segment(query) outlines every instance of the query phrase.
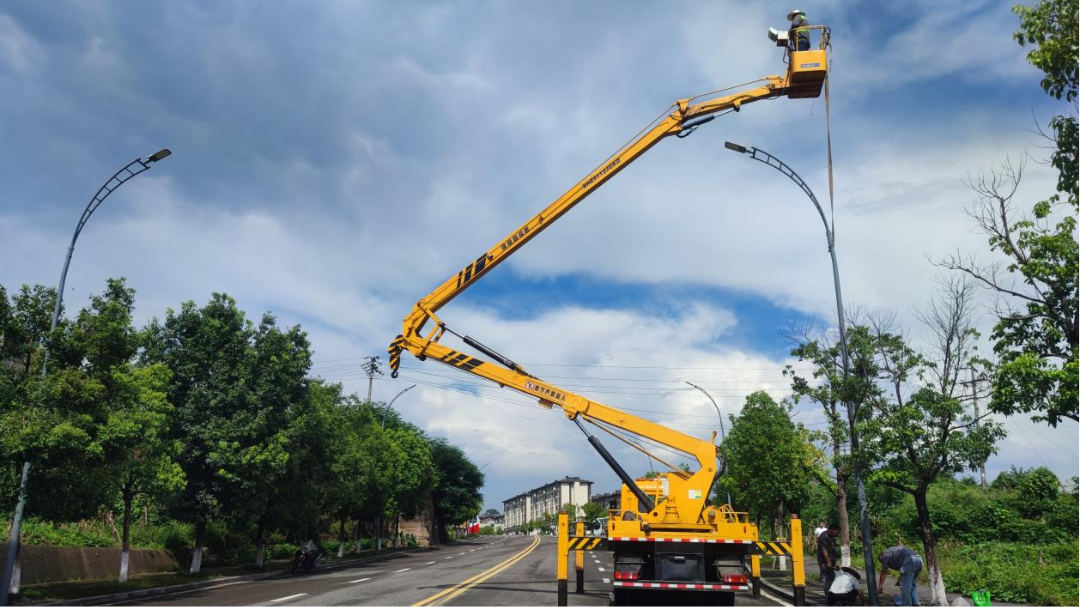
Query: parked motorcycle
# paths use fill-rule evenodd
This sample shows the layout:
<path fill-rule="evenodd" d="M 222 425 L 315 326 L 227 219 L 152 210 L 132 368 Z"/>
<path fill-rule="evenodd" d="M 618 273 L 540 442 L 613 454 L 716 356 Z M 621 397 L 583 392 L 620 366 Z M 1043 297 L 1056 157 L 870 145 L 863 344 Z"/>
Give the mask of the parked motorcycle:
<path fill-rule="evenodd" d="M 305 572 L 309 572 L 317 568 L 320 563 L 323 556 L 323 551 L 312 542 L 309 541 L 298 549 L 294 557 L 291 571 L 295 574 L 301 571 Z"/>

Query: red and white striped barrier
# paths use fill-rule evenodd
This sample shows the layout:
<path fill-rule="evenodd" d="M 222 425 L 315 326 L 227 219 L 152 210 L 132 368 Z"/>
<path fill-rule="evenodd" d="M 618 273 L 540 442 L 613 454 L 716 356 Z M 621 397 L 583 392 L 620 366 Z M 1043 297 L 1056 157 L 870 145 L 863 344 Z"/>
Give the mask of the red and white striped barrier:
<path fill-rule="evenodd" d="M 664 582 L 645 582 L 613 581 L 615 587 L 655 589 L 690 590 L 717 590 L 740 591 L 748 590 L 750 586 L 744 585 L 717 584 L 678 583 Z"/>
<path fill-rule="evenodd" d="M 754 540 L 722 539 L 694 538 L 674 538 L 652 537 L 610 537 L 609 541 L 648 542 L 705 543 L 730 544 L 753 544 Z"/>

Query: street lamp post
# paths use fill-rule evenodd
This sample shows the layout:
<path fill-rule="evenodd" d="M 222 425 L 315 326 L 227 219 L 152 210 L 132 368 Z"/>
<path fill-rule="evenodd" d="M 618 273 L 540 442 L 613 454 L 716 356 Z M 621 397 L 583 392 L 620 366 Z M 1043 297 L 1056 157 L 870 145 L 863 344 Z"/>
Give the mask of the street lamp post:
<path fill-rule="evenodd" d="M 834 232 L 821 206 L 809 186 L 794 170 L 774 156 L 762 150 L 752 147 L 748 148 L 731 142 L 725 142 L 725 147 L 730 150 L 744 154 L 783 173 L 804 191 L 816 208 L 822 220 L 826 233 L 828 250 L 831 256 L 839 329 L 845 391 L 849 365 L 849 354 L 846 340 L 845 319 L 838 266 L 835 250 L 835 237 Z M 875 605 L 879 604 L 875 575 L 875 566 L 873 558 L 872 539 L 868 515 L 867 502 L 861 467 L 857 459 L 853 458 L 853 471 L 856 482 L 860 516 L 860 526 L 863 542 L 865 566 L 870 604 Z M 842 397 L 845 405 L 848 420 L 852 454 L 858 453 L 859 443 L 855 423 L 855 407 L 846 397 Z"/>
<path fill-rule="evenodd" d="M 66 278 L 76 242 L 83 228 L 91 216 L 110 194 L 126 182 L 137 175 L 150 169 L 153 164 L 172 154 L 169 149 L 163 148 L 145 159 L 137 158 L 113 174 L 97 191 L 84 210 L 73 234 L 60 278 L 49 332 L 55 330 L 61 311 Z M 19 554 L 21 525 L 27 498 L 27 486 L 32 462 L 27 459 L 23 466 L 18 499 L 10 534 L 7 553 L 0 590 L 0 605 L 7 605 L 9 592 Z M 46 378 L 49 351 L 46 348 L 42 364 L 41 377 Z"/>
<path fill-rule="evenodd" d="M 388 411 L 392 409 L 394 402 L 407 391 L 417 386 L 414 384 L 404 389 L 397 394 L 389 403 L 384 409 L 381 418 L 381 428 L 385 430 L 385 425 L 386 415 Z"/>
<path fill-rule="evenodd" d="M 722 414 L 716 402 L 706 390 L 699 386 L 688 381 L 685 382 L 685 383 L 705 394 L 707 398 L 711 401 L 718 414 L 720 424 L 721 436 L 721 445 L 726 438 L 726 436 Z M 728 507 L 732 507 L 732 502 L 729 490 L 726 494 Z"/>

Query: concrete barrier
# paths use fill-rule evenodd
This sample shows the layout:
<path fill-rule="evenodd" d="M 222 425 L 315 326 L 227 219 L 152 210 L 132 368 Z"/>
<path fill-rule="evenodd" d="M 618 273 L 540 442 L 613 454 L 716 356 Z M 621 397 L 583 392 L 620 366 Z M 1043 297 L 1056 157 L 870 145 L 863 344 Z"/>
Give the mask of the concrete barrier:
<path fill-rule="evenodd" d="M 20 546 L 21 584 L 25 585 L 78 580 L 115 578 L 119 574 L 121 548 L 105 547 L 84 548 L 31 545 Z M 138 574 L 179 570 L 180 566 L 176 558 L 171 552 L 162 550 L 134 550 L 130 550 L 129 574 L 134 575 Z M 7 548 L 5 544 L 0 544 L 0 566 L 4 562 Z"/>

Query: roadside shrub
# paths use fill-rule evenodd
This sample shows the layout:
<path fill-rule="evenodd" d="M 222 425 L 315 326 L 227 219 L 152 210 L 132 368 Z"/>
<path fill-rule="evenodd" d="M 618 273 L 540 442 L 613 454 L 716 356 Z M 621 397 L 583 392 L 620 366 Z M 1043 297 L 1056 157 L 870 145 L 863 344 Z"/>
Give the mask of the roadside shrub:
<path fill-rule="evenodd" d="M 1076 576 L 1080 544 L 1074 540 L 1054 544 L 1030 545 L 1019 543 L 993 542 L 963 546 L 941 546 L 939 552 L 944 580 L 948 590 L 968 595 L 975 590 L 989 590 L 995 602 L 1021 602 L 1044 605 L 1077 605 L 1079 600 Z"/>
<path fill-rule="evenodd" d="M 161 548 L 167 550 L 176 550 L 193 546 L 194 542 L 194 527 L 190 524 L 172 520 L 165 520 L 151 527 L 155 532 L 153 535 L 153 541 L 161 546 Z"/>

